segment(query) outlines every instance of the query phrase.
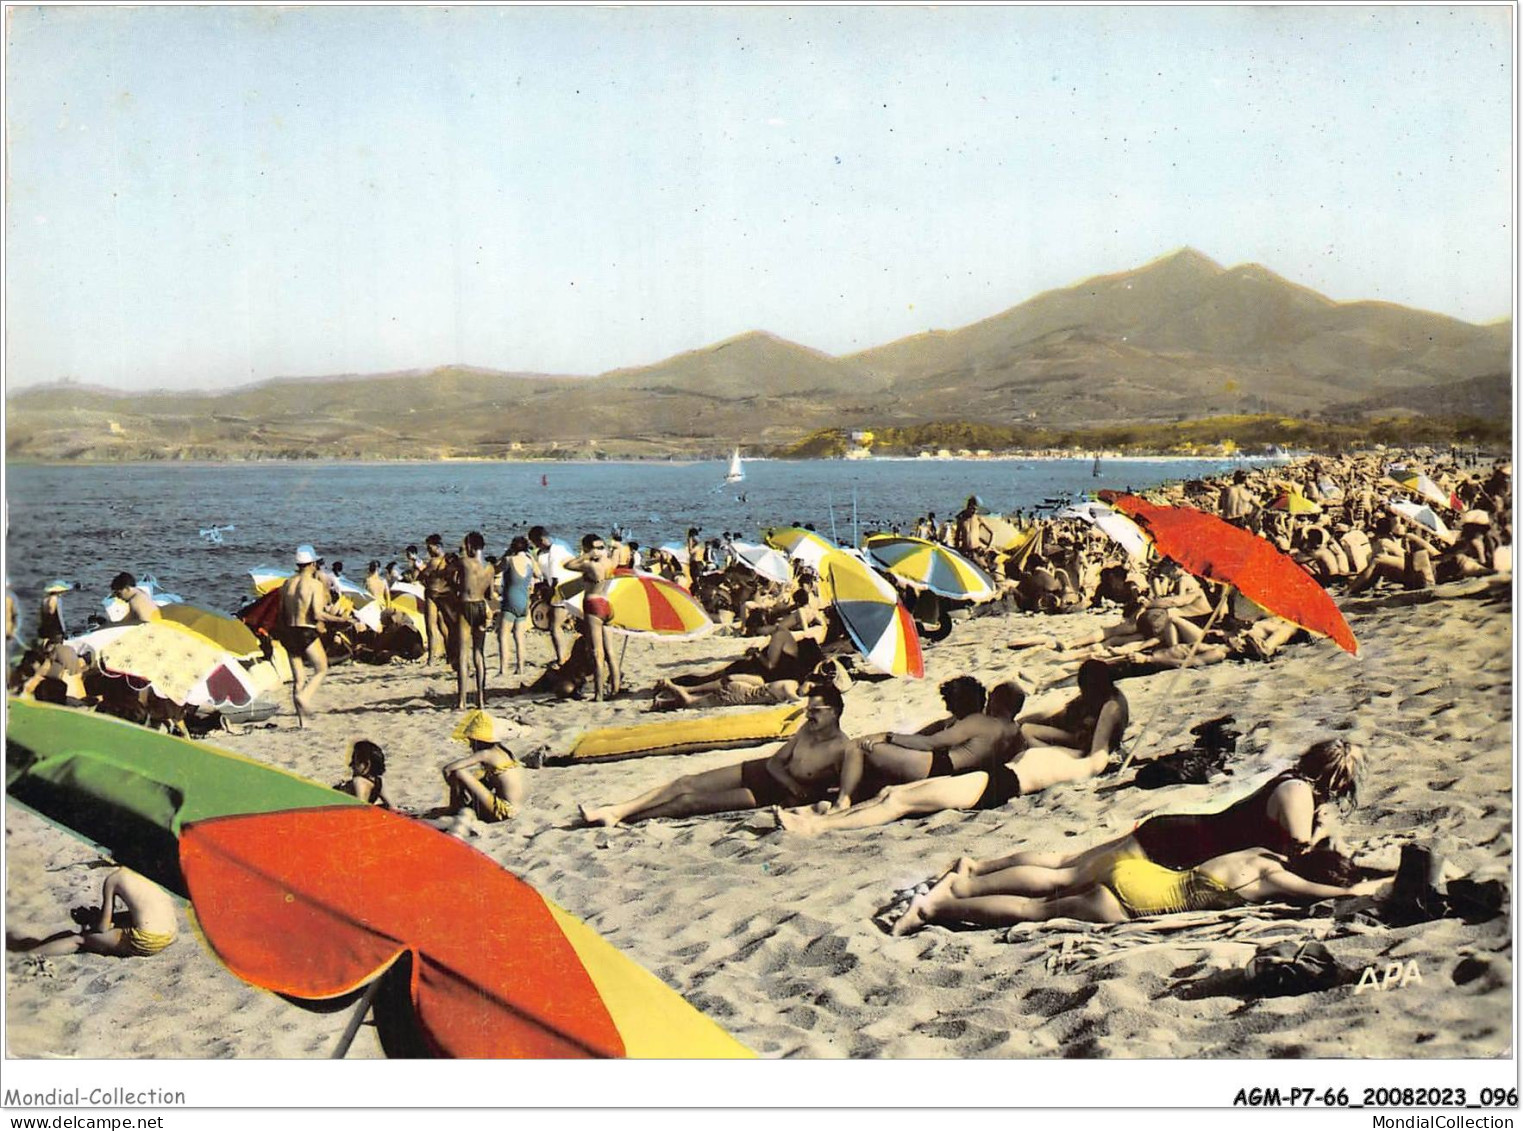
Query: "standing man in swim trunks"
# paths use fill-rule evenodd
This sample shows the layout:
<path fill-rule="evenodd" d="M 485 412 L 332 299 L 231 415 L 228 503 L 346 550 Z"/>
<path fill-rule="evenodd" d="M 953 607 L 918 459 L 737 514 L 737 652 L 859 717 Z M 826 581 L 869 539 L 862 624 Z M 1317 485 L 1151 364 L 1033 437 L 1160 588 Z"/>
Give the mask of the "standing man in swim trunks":
<path fill-rule="evenodd" d="M 124 625 L 153 622 L 162 619 L 160 610 L 146 591 L 136 585 L 136 580 L 132 574 L 124 571 L 116 575 L 111 582 L 111 588 L 114 596 L 128 605 L 128 614 L 118 623 Z"/>
<path fill-rule="evenodd" d="M 431 666 L 436 656 L 448 656 L 445 625 L 439 600 L 449 593 L 448 563 L 442 548 L 442 536 L 434 532 L 427 537 L 425 543 L 427 556 L 419 566 L 419 580 L 424 590 L 423 606 L 426 638 L 425 666 Z"/>
<path fill-rule="evenodd" d="M 460 710 L 467 707 L 466 678 L 467 652 L 470 659 L 476 692 L 476 706 L 482 710 L 485 706 L 486 672 L 484 642 L 490 614 L 487 599 L 495 580 L 495 570 L 483 559 L 484 537 L 480 532 L 470 531 L 463 541 L 457 580 L 456 646 L 457 705 Z"/>
<path fill-rule="evenodd" d="M 304 726 L 306 716 L 312 714 L 312 702 L 327 673 L 328 665 L 319 627 L 325 623 L 348 624 L 345 618 L 327 612 L 328 590 L 317 574 L 317 554 L 309 543 L 297 547 L 295 558 L 298 571 L 281 585 L 279 601 L 279 620 L 275 637 L 287 651 L 293 673 L 293 704 L 299 726 Z M 312 666 L 312 676 L 306 676 L 305 664 Z"/>
<path fill-rule="evenodd" d="M 176 936 L 176 919 L 174 905 L 168 894 L 146 878 L 125 868 L 117 867 L 107 874 L 102 887 L 102 905 L 94 927 L 59 933 L 39 941 L 29 942 L 7 936 L 7 948 L 29 953 L 38 957 L 52 957 L 84 952 L 121 957 L 149 957 L 165 949 Z M 119 898 L 125 908 L 125 915 L 118 916 L 114 905 Z"/>
<path fill-rule="evenodd" d="M 556 664 L 563 665 L 569 653 L 566 628 L 571 615 L 564 605 L 554 600 L 554 587 L 569 577 L 564 564 L 574 556 L 562 545 L 554 542 L 544 527 L 537 525 L 529 529 L 528 538 L 535 555 L 540 575 L 550 590 L 550 631 Z"/>
<path fill-rule="evenodd" d="M 805 723 L 774 755 L 682 777 L 622 804 L 596 808 L 578 807 L 587 825 L 612 826 L 625 822 L 662 817 L 675 818 L 778 805 L 807 805 L 824 799 L 830 788 L 838 782 L 849 741 L 838 725 L 843 705 L 841 693 L 826 684 L 810 689 Z"/>

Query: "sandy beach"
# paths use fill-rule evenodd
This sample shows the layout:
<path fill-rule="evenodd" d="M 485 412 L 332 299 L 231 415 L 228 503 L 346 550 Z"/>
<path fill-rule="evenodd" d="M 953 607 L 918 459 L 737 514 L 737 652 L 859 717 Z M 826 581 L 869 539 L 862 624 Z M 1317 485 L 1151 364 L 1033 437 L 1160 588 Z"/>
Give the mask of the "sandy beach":
<path fill-rule="evenodd" d="M 470 842 L 584 920 L 763 1057 L 1487 1057 L 1511 1048 L 1511 925 L 1508 915 L 1475 926 L 1450 918 L 1398 929 L 1372 923 L 1355 900 L 1298 910 L 1272 906 L 1103 926 L 1064 921 L 999 930 L 928 929 L 910 938 L 889 938 L 872 918 L 899 890 L 931 877 L 960 855 L 1081 846 L 1121 834 L 1151 811 L 1208 807 L 1252 787 L 1323 735 L 1351 732 L 1368 745 L 1370 766 L 1361 802 L 1342 830 L 1362 862 L 1393 867 L 1403 842 L 1440 848 L 1453 875 L 1512 880 L 1510 577 L 1411 594 L 1387 591 L 1341 602 L 1362 649 L 1357 659 L 1320 640 L 1288 647 L 1270 664 L 1232 662 L 1124 681 L 1143 757 L 1188 745 L 1191 724 L 1230 713 L 1243 733 L 1228 779 L 1151 791 L 1121 787 L 1117 775 L 1051 790 L 991 812 L 957 812 L 807 840 L 779 831 L 765 811 L 599 829 L 578 828 L 576 803 L 620 800 L 680 774 L 750 758 L 772 747 L 534 769 L 529 801 L 513 822 L 479 826 Z M 342 1024 L 241 983 L 198 941 L 181 905 L 181 937 L 157 959 L 121 961 L 85 955 L 38 963 L 7 955 L 8 1053 L 24 1057 L 294 1058 L 328 1056 Z M 326 712 L 300 731 L 288 709 L 270 724 L 213 743 L 329 784 L 343 778 L 349 742 L 366 736 L 388 751 L 387 791 L 398 804 L 423 811 L 444 800 L 437 768 L 462 750 L 447 737 L 459 719 L 447 668 L 337 666 L 321 696 Z M 914 727 L 940 714 L 938 681 L 968 672 L 991 684 L 1016 673 L 1043 689 L 1058 689 L 1055 651 L 1007 651 L 1007 640 L 1040 631 L 1073 638 L 1114 616 L 1088 612 L 1059 618 L 1020 614 L 967 619 L 927 652 L 925 681 L 861 680 L 846 694 L 846 732 Z M 7 806 L 7 920 L 12 929 L 58 929 L 69 906 L 90 901 L 100 886 L 90 847 L 30 813 Z M 1348 969 L 1415 963 L 1421 977 L 1373 1002 L 1350 987 L 1258 1001 L 1240 991 L 1240 968 L 1262 943 L 1320 938 Z M 646 720 L 647 695 L 608 703 L 555 703 L 508 695 L 494 676 L 490 710 L 530 728 L 514 749 L 562 754 L 585 728 Z M 687 643 L 632 638 L 625 659 L 631 687 L 735 657 L 749 641 L 718 635 Z M 381 1056 L 373 1026 L 364 1026 L 349 1056 Z M 166 1023 L 123 1027 L 120 1019 L 151 1008 Z M 549 659 L 548 636 L 530 634 L 534 665 Z"/>

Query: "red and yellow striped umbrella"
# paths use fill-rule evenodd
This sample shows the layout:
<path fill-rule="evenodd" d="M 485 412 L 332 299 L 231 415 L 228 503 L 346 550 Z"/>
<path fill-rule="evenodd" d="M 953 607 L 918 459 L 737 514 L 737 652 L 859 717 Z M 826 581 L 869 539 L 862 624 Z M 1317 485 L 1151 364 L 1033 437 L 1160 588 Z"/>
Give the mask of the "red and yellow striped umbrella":
<path fill-rule="evenodd" d="M 682 638 L 695 638 L 705 635 L 715 627 L 701 604 L 684 587 L 654 575 L 621 570 L 606 582 L 605 592 L 612 614 L 605 625 L 613 631 L 631 635 L 646 635 Z M 562 583 L 556 589 L 556 599 L 581 616 L 586 584 L 585 579 L 579 577 Z"/>
<path fill-rule="evenodd" d="M 666 985 L 483 853 L 428 825 L 261 763 L 108 717 L 13 699 L 9 704 L 6 795 L 109 850 L 119 861 L 189 899 L 202 937 L 226 966 L 249 983 L 301 1000 L 328 1002 L 376 981 L 406 959 L 408 1020 L 436 1055 L 460 1057 L 747 1057 L 751 1053 Z M 378 1028 L 394 1025 L 393 1013 L 377 1009 Z"/>

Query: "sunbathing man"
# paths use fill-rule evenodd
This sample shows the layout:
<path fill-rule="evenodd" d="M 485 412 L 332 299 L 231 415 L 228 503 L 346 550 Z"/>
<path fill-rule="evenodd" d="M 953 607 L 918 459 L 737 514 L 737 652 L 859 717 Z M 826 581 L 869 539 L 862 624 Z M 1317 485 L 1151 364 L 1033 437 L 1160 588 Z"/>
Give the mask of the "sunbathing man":
<path fill-rule="evenodd" d="M 863 792 L 879 793 L 886 784 L 916 782 L 931 778 L 948 777 L 1006 762 L 1021 750 L 1021 725 L 1013 721 L 1025 703 L 1026 691 L 1017 683 L 1005 681 L 991 690 L 984 711 L 969 714 L 930 734 L 885 734 L 854 743 L 862 758 L 849 757 L 843 769 L 836 809 L 849 807 L 864 777 L 880 788 Z"/>
<path fill-rule="evenodd" d="M 146 591 L 138 586 L 132 574 L 124 571 L 117 574 L 111 582 L 111 588 L 114 596 L 128 605 L 128 613 L 118 624 L 127 625 L 162 620 L 162 615 L 158 607 Z"/>
<path fill-rule="evenodd" d="M 495 581 L 495 569 L 483 559 L 485 540 L 480 532 L 470 531 L 461 543 L 462 552 L 457 580 L 456 645 L 457 709 L 465 709 L 467 705 L 466 668 L 468 655 L 472 669 L 478 709 L 484 709 L 486 694 L 486 663 L 484 645 L 490 614 L 487 599 Z"/>
<path fill-rule="evenodd" d="M 311 715 L 314 698 L 329 669 L 319 627 L 326 623 L 347 624 L 347 618 L 326 612 L 328 590 L 316 573 L 317 554 L 310 544 L 297 547 L 295 558 L 297 572 L 283 583 L 279 592 L 279 620 L 274 637 L 286 650 L 292 669 L 292 699 L 299 726 L 304 726 L 305 717 Z M 306 676 L 305 666 L 309 662 L 312 667 L 311 677 Z"/>
<path fill-rule="evenodd" d="M 493 823 L 513 818 L 527 791 L 524 772 L 510 750 L 501 740 L 506 736 L 507 726 L 476 709 L 464 719 L 451 737 L 470 744 L 471 754 L 447 764 L 441 772 L 449 792 L 447 808 L 457 814 L 471 812 L 482 821 Z"/>
<path fill-rule="evenodd" d="M 160 952 L 172 942 L 176 933 L 175 907 L 167 893 L 146 878 L 125 868 L 114 868 L 103 881 L 100 910 L 89 917 L 95 919 L 93 927 L 83 926 L 77 931 L 64 931 L 35 942 L 7 935 L 7 949 L 26 952 L 38 957 L 62 956 L 83 951 L 90 953 L 122 957 L 135 956 L 148 957 Z M 120 898 L 126 913 L 118 918 L 114 905 Z"/>
<path fill-rule="evenodd" d="M 1211 858 L 1186 871 L 1168 868 L 1139 857 L 1114 858 L 1100 878 L 1045 897 L 1010 895 L 960 896 L 955 893 L 958 875 L 951 872 L 926 893 L 915 897 L 891 931 L 895 935 L 907 935 L 931 922 L 1000 926 L 1062 918 L 1109 924 L 1162 914 L 1226 909 L 1252 903 L 1295 902 L 1374 894 L 1391 882 L 1388 876 L 1359 879 L 1361 869 L 1331 847 L 1288 857 L 1257 846 Z"/>
<path fill-rule="evenodd" d="M 735 673 L 703 684 L 683 686 L 664 680 L 657 681 L 651 706 L 652 711 L 667 711 L 683 709 L 762 704 L 780 704 L 801 701 L 800 682 L 791 679 L 768 681 L 761 676 L 748 673 Z"/>
<path fill-rule="evenodd" d="M 785 804 L 800 805 L 822 800 L 838 782 L 849 741 L 838 725 L 843 707 L 841 694 L 829 685 L 810 688 L 805 723 L 774 755 L 682 777 L 624 803 L 599 807 L 578 807 L 587 825 L 612 826 L 635 820 L 683 817 Z"/>

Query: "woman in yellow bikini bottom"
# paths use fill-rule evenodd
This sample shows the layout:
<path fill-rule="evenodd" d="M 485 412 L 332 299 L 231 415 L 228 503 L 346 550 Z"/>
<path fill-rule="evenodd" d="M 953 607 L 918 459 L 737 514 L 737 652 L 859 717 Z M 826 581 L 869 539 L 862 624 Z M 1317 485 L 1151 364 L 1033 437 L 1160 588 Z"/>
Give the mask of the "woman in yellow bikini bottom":
<path fill-rule="evenodd" d="M 1005 895 L 957 895 L 957 884 L 964 878 L 955 871 L 943 877 L 929 892 L 914 899 L 894 929 L 894 934 L 907 934 L 930 922 L 959 922 L 995 926 L 1062 918 L 1114 923 L 1134 918 L 1191 911 L 1221 910 L 1249 903 L 1314 901 L 1320 899 L 1372 894 L 1389 881 L 1386 875 L 1362 879 L 1369 873 L 1332 849 L 1320 848 L 1290 858 L 1259 847 L 1221 855 L 1185 871 L 1166 868 L 1133 853 L 1114 856 L 1098 881 L 1048 897 Z"/>

